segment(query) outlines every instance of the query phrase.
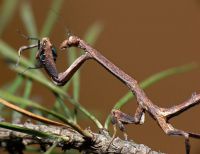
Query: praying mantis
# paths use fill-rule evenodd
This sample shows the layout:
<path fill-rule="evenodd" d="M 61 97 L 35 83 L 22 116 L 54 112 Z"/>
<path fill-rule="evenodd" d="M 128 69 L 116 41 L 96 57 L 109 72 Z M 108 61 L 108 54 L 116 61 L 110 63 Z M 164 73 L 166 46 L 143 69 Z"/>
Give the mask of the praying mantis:
<path fill-rule="evenodd" d="M 137 81 L 124 72 L 101 54 L 101 53 L 96 50 L 89 45 L 83 40 L 76 36 L 72 35 L 62 42 L 60 46 L 60 51 L 72 47 L 76 47 L 81 49 L 85 52 L 73 62 L 64 72 L 58 73 L 55 62 L 57 57 L 56 51 L 54 47 L 48 38 L 42 38 L 40 42 L 38 39 L 38 43 L 28 46 L 23 46 L 19 49 L 18 53 L 20 58 L 21 53 L 25 50 L 38 47 L 38 50 L 36 54 L 36 58 L 38 62 L 40 67 L 45 69 L 45 70 L 52 80 L 56 85 L 61 86 L 65 85 L 71 78 L 74 74 L 82 65 L 86 60 L 92 59 L 96 61 L 128 87 L 129 89 L 136 97 L 138 105 L 136 112 L 134 116 L 129 115 L 119 110 L 115 109 L 111 111 L 112 122 L 114 127 L 113 140 L 116 133 L 116 126 L 124 133 L 125 139 L 127 139 L 127 134 L 125 133 L 125 129 L 124 124 L 140 124 L 144 123 L 144 118 L 145 112 L 149 113 L 153 119 L 155 119 L 157 123 L 166 134 L 172 136 L 184 136 L 185 142 L 186 154 L 190 154 L 190 148 L 189 137 L 196 138 L 200 138 L 200 134 L 196 134 L 191 132 L 186 132 L 175 128 L 169 123 L 169 119 L 196 105 L 200 102 L 200 94 L 196 94 L 186 101 L 178 105 L 168 108 L 163 108 L 159 107 L 152 102 L 147 96 L 145 92 L 139 87 Z"/>

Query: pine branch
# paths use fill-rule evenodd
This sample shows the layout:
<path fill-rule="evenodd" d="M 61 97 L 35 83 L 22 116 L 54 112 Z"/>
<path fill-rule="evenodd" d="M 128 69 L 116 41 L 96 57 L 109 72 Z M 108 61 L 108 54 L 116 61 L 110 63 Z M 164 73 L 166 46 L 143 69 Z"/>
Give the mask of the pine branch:
<path fill-rule="evenodd" d="M 11 143 L 16 153 L 16 149 L 21 150 L 22 153 L 22 151 L 24 146 L 27 145 L 36 144 L 41 145 L 39 146 L 45 145 L 45 147 L 51 147 L 55 142 L 55 138 L 57 141 L 57 145 L 55 146 L 59 147 L 64 150 L 74 149 L 78 149 L 80 151 L 87 153 L 93 153 L 97 154 L 101 153 L 102 154 L 109 153 L 128 154 L 126 153 L 133 154 L 160 154 L 162 153 L 151 150 L 148 146 L 141 144 L 137 144 L 133 141 L 126 141 L 119 138 L 118 137 L 113 140 L 112 144 L 110 144 L 112 140 L 112 137 L 110 137 L 107 131 L 103 130 L 102 129 L 101 133 L 97 133 L 91 132 L 93 135 L 93 140 L 89 141 L 83 137 L 80 133 L 71 128 L 67 128 L 52 126 L 42 125 L 38 125 L 28 122 L 27 122 L 23 124 L 13 124 L 13 126 L 17 126 L 26 129 L 30 129 L 36 131 L 38 131 L 45 134 L 45 133 L 52 134 L 53 137 L 40 137 L 20 132 L 8 129 L 2 128 L 0 128 L 0 140 L 1 146 L 7 149 L 8 149 L 8 144 L 10 147 Z M 15 144 L 16 139 L 18 144 Z M 21 149 L 20 147 L 19 145 L 21 145 Z M 3 123 L 5 122 L 0 122 Z M 14 147 L 17 146 L 16 148 Z"/>

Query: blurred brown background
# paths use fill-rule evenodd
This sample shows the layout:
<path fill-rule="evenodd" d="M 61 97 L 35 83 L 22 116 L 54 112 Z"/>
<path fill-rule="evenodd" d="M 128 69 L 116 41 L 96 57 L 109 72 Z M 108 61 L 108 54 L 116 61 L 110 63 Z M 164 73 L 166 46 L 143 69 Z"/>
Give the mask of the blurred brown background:
<path fill-rule="evenodd" d="M 61 16 L 63 21 L 57 23 L 50 37 L 57 47 L 65 38 L 65 30 L 63 27 L 63 22 L 75 34 L 82 37 L 89 26 L 95 22 L 100 22 L 104 25 L 104 29 L 94 47 L 123 70 L 131 76 L 140 81 L 155 73 L 168 68 L 188 63 L 195 61 L 200 63 L 200 47 L 199 43 L 200 35 L 200 4 L 198 0 L 149 1 L 118 1 L 114 0 L 106 1 L 96 1 L 86 0 L 82 1 L 74 0 L 66 0 L 62 7 Z M 115 102 L 127 92 L 127 88 L 119 81 L 93 61 L 85 63 L 81 70 L 81 97 L 80 102 L 87 108 L 100 118 L 103 123 Z M 199 93 L 200 85 L 199 81 L 200 73 L 200 68 L 191 72 L 171 77 L 161 81 L 146 90 L 147 94 L 158 106 L 167 107 L 180 103 L 191 97 L 193 92 Z M 180 154 L 184 152 L 184 140 L 180 137 L 170 137 L 164 134 L 162 130 L 157 125 L 155 121 L 147 115 L 145 124 L 141 126 L 129 125 L 128 130 L 129 138 L 139 143 L 145 144 L 157 151 Z M 198 106 L 182 114 L 178 117 L 172 120 L 175 127 L 185 130 L 200 132 L 200 124 L 199 120 L 200 114 L 200 107 Z M 10 43 L 16 50 L 21 46 L 28 43 L 16 33 L 16 29 L 24 30 L 22 22 L 19 16 L 20 4 L 16 14 L 4 33 L 2 39 Z M 50 8 L 49 1 L 45 0 L 41 1 L 31 1 L 36 18 L 38 30 L 40 29 L 47 14 Z M 47 103 L 50 107 L 54 98 L 49 91 L 36 83 L 31 96 L 33 100 L 35 96 L 40 97 L 42 103 Z M 10 70 L 5 62 L 0 58 L 0 71 L 1 69 L 0 85 L 2 86 L 14 79 L 15 73 Z M 191 139 L 192 154 L 196 154 L 200 153 L 200 140 Z M 133 100 L 121 110 L 134 115 L 136 102 Z M 66 63 L 64 53 L 59 53 L 58 64 L 60 71 L 66 69 Z M 81 123 L 85 127 L 91 126 L 94 131 L 97 130 L 91 123 Z"/>

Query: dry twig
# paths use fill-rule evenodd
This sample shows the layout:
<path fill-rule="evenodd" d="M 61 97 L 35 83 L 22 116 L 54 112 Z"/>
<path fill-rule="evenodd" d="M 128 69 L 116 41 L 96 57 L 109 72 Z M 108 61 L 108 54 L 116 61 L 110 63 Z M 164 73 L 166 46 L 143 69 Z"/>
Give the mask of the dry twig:
<path fill-rule="evenodd" d="M 132 141 L 125 141 L 118 138 L 115 138 L 112 145 L 110 147 L 109 144 L 110 143 L 112 138 L 109 136 L 108 132 L 104 131 L 103 132 L 102 134 L 92 133 L 95 139 L 91 142 L 87 142 L 89 141 L 82 135 L 78 132 L 68 127 L 69 128 L 55 127 L 57 126 L 36 125 L 29 122 L 28 122 L 24 124 L 13 124 L 24 128 L 28 128 L 30 129 L 51 134 L 55 135 L 59 138 L 63 138 L 59 140 L 58 139 L 57 147 L 59 147 L 63 149 L 63 150 L 76 149 L 83 152 L 88 153 L 104 154 L 109 153 L 128 154 L 126 153 L 133 154 L 162 154 L 159 152 L 153 151 L 148 147 L 142 144 L 137 144 Z M 21 152 L 19 151 L 24 149 L 24 145 L 30 145 L 37 144 L 44 147 L 49 147 L 55 142 L 55 138 L 47 138 L 35 137 L 31 135 L 27 135 L 27 134 L 2 128 L 0 128 L 0 142 L 2 146 L 5 146 L 5 148 L 9 150 L 9 147 L 6 147 L 12 145 L 12 149 L 13 149 L 17 152 Z"/>

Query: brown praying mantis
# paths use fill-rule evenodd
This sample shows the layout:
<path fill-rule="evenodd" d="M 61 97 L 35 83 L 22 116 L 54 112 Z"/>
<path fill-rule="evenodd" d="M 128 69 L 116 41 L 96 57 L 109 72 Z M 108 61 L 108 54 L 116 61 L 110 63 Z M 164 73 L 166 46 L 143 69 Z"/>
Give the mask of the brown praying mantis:
<path fill-rule="evenodd" d="M 149 113 L 150 115 L 157 123 L 167 135 L 174 136 L 183 136 L 185 140 L 185 144 L 186 152 L 188 154 L 190 153 L 190 148 L 189 137 L 196 138 L 200 138 L 200 134 L 190 133 L 192 132 L 187 132 L 174 128 L 169 122 L 170 118 L 171 118 L 196 105 L 200 102 L 200 94 L 194 95 L 186 101 L 178 105 L 168 108 L 163 108 L 159 107 L 152 102 L 147 96 L 144 91 L 140 88 L 136 80 L 131 77 L 124 72 L 118 67 L 113 64 L 112 62 L 107 59 L 99 52 L 86 43 L 85 41 L 76 36 L 72 35 L 62 42 L 60 48 L 62 50 L 72 47 L 76 47 L 82 49 L 84 52 L 84 54 L 77 58 L 71 65 L 67 70 L 61 73 L 58 73 L 55 63 L 57 56 L 55 52 L 55 49 L 48 38 L 44 38 L 36 44 L 28 46 L 24 46 L 20 48 L 18 52 L 20 57 L 22 51 L 32 48 L 38 47 L 36 58 L 40 64 L 40 66 L 44 68 L 55 84 L 61 86 L 65 85 L 66 83 L 81 66 L 86 60 L 91 59 L 96 61 L 112 74 L 125 84 L 132 92 L 136 96 L 138 107 L 134 116 L 127 115 L 119 110 L 112 110 L 111 114 L 112 120 L 114 127 L 114 131 L 113 138 L 115 137 L 116 131 L 116 126 L 118 126 L 120 130 L 124 132 L 125 139 L 127 139 L 127 134 L 125 133 L 125 129 L 124 124 L 140 124 L 144 123 L 144 116 L 145 112 Z"/>

